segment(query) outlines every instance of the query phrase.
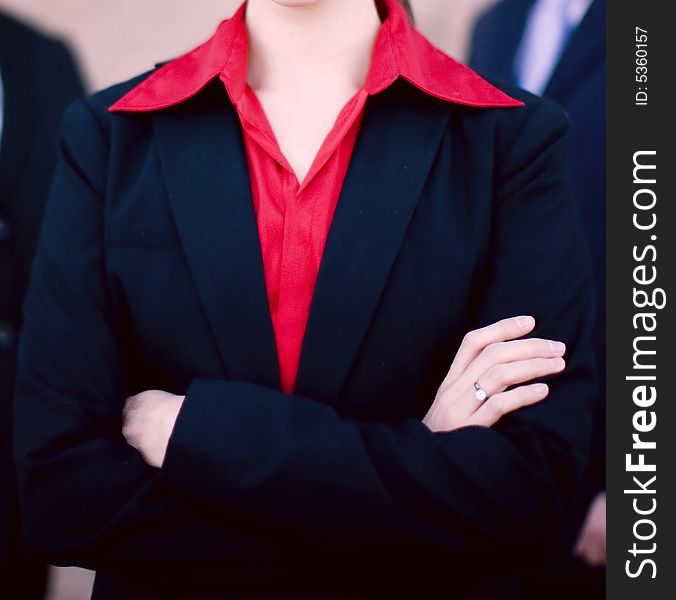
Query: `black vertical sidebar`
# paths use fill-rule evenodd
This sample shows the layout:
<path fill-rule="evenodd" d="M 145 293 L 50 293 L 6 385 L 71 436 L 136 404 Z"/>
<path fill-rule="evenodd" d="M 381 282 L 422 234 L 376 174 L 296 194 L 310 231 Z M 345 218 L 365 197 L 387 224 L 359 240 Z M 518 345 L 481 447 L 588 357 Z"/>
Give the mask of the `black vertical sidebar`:
<path fill-rule="evenodd" d="M 674 322 L 676 255 L 676 231 L 674 217 L 676 166 L 676 151 L 670 146 L 676 132 L 676 97 L 669 92 L 676 79 L 676 28 L 668 16 L 670 3 L 657 0 L 607 2 L 608 50 L 607 111 L 607 361 L 607 481 L 608 533 L 607 598 L 614 600 L 632 599 L 657 600 L 676 598 L 676 484 L 676 329 Z"/>

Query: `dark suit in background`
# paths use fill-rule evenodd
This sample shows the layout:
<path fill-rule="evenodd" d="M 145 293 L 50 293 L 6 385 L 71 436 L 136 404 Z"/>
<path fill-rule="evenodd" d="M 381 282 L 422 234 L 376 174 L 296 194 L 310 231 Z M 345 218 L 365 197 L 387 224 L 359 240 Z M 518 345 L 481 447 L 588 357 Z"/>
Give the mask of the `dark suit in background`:
<path fill-rule="evenodd" d="M 599 372 L 599 396 L 593 433 L 591 459 L 580 503 L 579 518 L 580 525 L 591 501 L 597 493 L 605 488 L 605 65 L 605 0 L 594 0 L 580 24 L 568 40 L 543 94 L 563 106 L 571 121 L 572 170 L 571 191 L 576 202 L 593 258 L 597 293 L 597 316 L 595 340 L 596 354 Z M 535 0 L 503 0 L 482 15 L 475 28 L 469 64 L 481 73 L 511 82 L 516 82 L 515 62 Z"/>
<path fill-rule="evenodd" d="M 51 180 L 56 154 L 57 131 L 65 106 L 82 93 L 82 86 L 72 56 L 62 44 L 41 35 L 19 22 L 0 14 L 0 72 L 4 93 L 4 113 L 0 151 L 0 597 L 40 598 L 44 592 L 45 566 L 22 552 L 13 468 L 10 458 L 11 397 L 13 393 L 16 343 L 21 322 L 21 307 L 28 280 L 30 262 L 36 244 L 45 200 Z M 20 595 L 4 596 L 10 590 L 21 590 Z"/>

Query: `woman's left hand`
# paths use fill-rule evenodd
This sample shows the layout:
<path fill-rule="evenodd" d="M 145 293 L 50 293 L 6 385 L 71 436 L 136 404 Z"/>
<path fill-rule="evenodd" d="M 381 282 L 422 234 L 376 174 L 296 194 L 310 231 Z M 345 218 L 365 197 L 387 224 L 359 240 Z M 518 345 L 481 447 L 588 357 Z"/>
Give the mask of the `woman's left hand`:
<path fill-rule="evenodd" d="M 169 440 L 185 397 L 158 390 L 149 390 L 127 398 L 123 410 L 123 422 L 122 433 L 128 443 L 139 451 L 147 464 L 157 468 L 162 468 Z"/>
<path fill-rule="evenodd" d="M 606 562 L 606 494 L 603 492 L 598 494 L 589 507 L 585 521 L 574 549 L 574 554 L 578 556 L 582 559 L 591 567 L 596 567 L 605 566 Z"/>

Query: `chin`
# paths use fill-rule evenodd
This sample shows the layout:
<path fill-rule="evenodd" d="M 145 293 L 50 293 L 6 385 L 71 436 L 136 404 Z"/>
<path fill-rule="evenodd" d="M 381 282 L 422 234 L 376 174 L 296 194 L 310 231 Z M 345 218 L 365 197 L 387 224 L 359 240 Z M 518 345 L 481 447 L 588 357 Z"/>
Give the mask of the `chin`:
<path fill-rule="evenodd" d="M 286 7 L 304 7 L 319 4 L 325 0 L 270 0 L 278 5 Z"/>

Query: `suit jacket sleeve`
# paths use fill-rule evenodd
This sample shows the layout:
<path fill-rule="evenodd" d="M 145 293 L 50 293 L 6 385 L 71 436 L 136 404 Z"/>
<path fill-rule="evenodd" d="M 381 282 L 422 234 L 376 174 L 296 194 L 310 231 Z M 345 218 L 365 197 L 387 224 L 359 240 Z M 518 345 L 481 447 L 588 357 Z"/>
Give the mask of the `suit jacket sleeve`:
<path fill-rule="evenodd" d="M 188 392 L 172 437 L 164 470 L 169 483 L 188 494 L 239 515 L 288 526 L 326 540 L 367 542 L 375 537 L 394 544 L 423 541 L 463 553 L 481 553 L 520 548 L 524 551 L 545 550 L 564 540 L 584 463 L 594 389 L 590 335 L 594 311 L 588 255 L 568 194 L 566 160 L 568 123 L 562 112 L 549 102 L 536 101 L 537 106 L 498 152 L 493 243 L 473 326 L 482 326 L 511 315 L 534 314 L 538 323 L 536 334 L 565 341 L 569 347 L 567 372 L 550 383 L 551 394 L 542 404 L 508 416 L 494 429 L 474 427 L 435 435 L 417 420 L 388 423 L 366 423 L 342 419 L 332 407 L 250 384 L 221 381 L 195 381 Z"/>
<path fill-rule="evenodd" d="M 28 547 L 43 554 L 53 564 L 78 565 L 99 570 L 133 571 L 136 567 L 149 574 L 155 567 L 165 576 L 175 564 L 181 572 L 197 566 L 203 574 L 210 564 L 219 564 L 220 573 L 224 573 L 230 557 L 274 552 L 274 543 L 256 534 L 255 527 L 239 525 L 221 512 L 210 511 L 166 487 L 161 473 L 145 464 L 138 453 L 121 438 L 121 409 L 125 399 L 124 340 L 118 306 L 114 304 L 105 272 L 104 231 L 104 201 L 109 141 L 107 131 L 85 100 L 72 104 L 65 115 L 52 191 L 48 200 L 25 307 L 25 322 L 20 341 L 15 407 L 14 453 L 17 467 L 24 534 Z"/>
<path fill-rule="evenodd" d="M 72 111 L 66 127 L 63 154 L 49 206 L 26 309 L 26 325 L 21 344 L 16 447 L 27 532 L 36 545 L 51 551 L 70 553 L 81 563 L 180 559 L 190 546 L 193 559 L 217 558 L 252 546 L 235 524 L 247 524 L 247 532 L 291 531 L 296 542 L 334 551 L 357 544 L 396 548 L 422 545 L 472 555 L 515 550 L 538 552 L 564 536 L 588 433 L 588 403 L 593 394 L 589 353 L 590 281 L 586 258 L 566 191 L 563 163 L 566 122 L 550 104 L 537 104 L 517 130 L 503 132 L 495 183 L 495 231 L 482 298 L 472 322 L 477 326 L 505 316 L 527 312 L 537 317 L 540 333 L 569 343 L 569 370 L 553 382 L 550 397 L 540 405 L 507 417 L 494 429 L 473 427 L 436 435 L 418 421 L 362 422 L 342 418 L 332 407 L 247 382 L 195 380 L 186 394 L 161 473 L 148 467 L 120 436 L 124 374 L 116 313 L 106 277 L 101 243 L 105 173 L 98 157 L 106 155 L 106 140 L 83 105 Z"/>

